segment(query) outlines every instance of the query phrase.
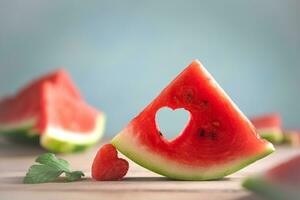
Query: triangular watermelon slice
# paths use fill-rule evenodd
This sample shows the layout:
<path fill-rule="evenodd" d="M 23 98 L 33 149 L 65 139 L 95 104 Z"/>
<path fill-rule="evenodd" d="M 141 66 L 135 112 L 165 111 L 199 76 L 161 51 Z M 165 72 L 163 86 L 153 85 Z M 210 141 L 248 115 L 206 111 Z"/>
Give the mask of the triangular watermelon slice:
<path fill-rule="evenodd" d="M 217 179 L 228 175 L 269 154 L 275 150 L 272 144 L 259 138 L 253 126 L 216 82 L 213 78 L 198 61 L 193 61 L 185 70 L 162 91 L 159 96 L 155 99 L 118 134 L 111 142 L 117 149 L 129 158 L 142 166 L 160 174 L 174 179 L 191 180 L 204 180 Z M 156 122 L 156 114 L 159 109 L 164 107 L 168 107 L 175 110 L 176 109 L 183 108 L 190 113 L 190 118 L 188 123 L 185 128 L 179 136 L 171 141 L 169 141 L 162 136 Z"/>
<path fill-rule="evenodd" d="M 83 150 L 90 146 L 99 140 L 103 133 L 105 119 L 104 114 L 89 106 L 82 98 L 66 71 L 62 70 L 58 70 L 50 74 L 44 76 L 39 79 L 32 82 L 21 90 L 14 96 L 6 98 L 0 101 L 0 132 L 4 132 L 7 136 L 22 137 L 25 135 L 29 138 L 34 138 L 39 135 L 41 145 L 47 149 L 56 152 L 70 152 Z"/>

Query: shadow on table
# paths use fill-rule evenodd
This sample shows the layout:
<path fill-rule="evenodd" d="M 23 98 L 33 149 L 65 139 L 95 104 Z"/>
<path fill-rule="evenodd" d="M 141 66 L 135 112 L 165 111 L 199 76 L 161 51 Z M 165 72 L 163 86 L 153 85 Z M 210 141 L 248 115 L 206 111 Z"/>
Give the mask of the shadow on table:
<path fill-rule="evenodd" d="M 126 177 L 120 181 L 123 182 L 159 182 L 170 181 L 174 182 L 177 181 L 177 182 L 181 180 L 178 180 L 170 179 L 166 177 Z M 13 184 L 22 184 L 23 178 L 25 177 L 16 176 L 14 177 L 6 177 L 2 178 L 6 183 Z M 87 178 L 83 178 L 80 182 L 97 182 L 97 181 L 89 177 L 85 177 Z M 52 182 L 53 183 L 65 183 L 65 179 L 63 177 L 59 177 L 57 180 Z M 239 200 L 251 200 L 251 198 L 247 199 L 248 198 L 243 199 L 236 199 Z M 221 181 L 226 181 L 229 179 L 225 178 L 223 179 L 219 180 Z M 109 182 L 117 182 L 115 181 L 105 181 L 106 183 Z M 184 182 L 186 181 L 182 181 L 180 182 Z M 103 180 L 102 182 L 104 183 Z"/>
<path fill-rule="evenodd" d="M 129 182 L 144 181 L 150 182 L 163 181 L 175 181 L 166 177 L 126 177 L 121 181 Z"/>
<path fill-rule="evenodd" d="M 14 185 L 19 184 L 24 184 L 23 182 L 23 178 L 25 177 L 22 176 L 15 176 L 11 177 L 7 177 L 1 178 L 3 182 L 7 183 L 5 184 L 10 184 Z M 57 180 L 50 182 L 49 183 L 67 183 L 64 177 L 60 177 L 58 178 L 57 179 Z M 91 181 L 91 179 L 89 178 L 84 178 L 80 181 L 82 182 L 83 181 Z M 27 185 L 38 185 L 36 184 L 25 184 Z M 43 183 L 43 184 L 47 184 L 48 183 Z"/>
<path fill-rule="evenodd" d="M 178 181 L 176 182 L 180 181 L 184 182 L 184 180 L 177 180 L 165 177 L 126 177 L 122 180 L 125 181 L 131 182 L 142 181 L 147 181 L 151 182 L 160 181 Z M 231 179 L 232 178 L 225 177 L 217 180 L 209 180 L 205 182 L 214 181 L 227 181 Z"/>
<path fill-rule="evenodd" d="M 235 200 L 267 200 L 255 194 L 249 194 L 249 195 L 242 197 L 241 197 Z"/>
<path fill-rule="evenodd" d="M 127 177 L 129 178 L 125 178 L 120 182 L 141 182 L 139 181 L 148 182 L 153 182 L 168 181 L 172 181 L 174 180 L 163 177 Z M 7 184 L 14 184 L 12 185 L 19 184 L 23 184 L 23 178 L 25 177 L 16 176 L 14 177 L 5 177 L 1 179 Z M 50 183 L 66 183 L 65 179 L 63 177 L 59 177 L 58 179 Z M 96 182 L 98 181 L 91 179 L 93 178 L 84 178 L 80 181 L 77 182 Z M 105 181 L 105 183 L 106 183 L 111 181 Z M 113 181 L 111 182 L 115 182 L 117 181 Z M 102 182 L 104 183 L 103 180 Z"/>

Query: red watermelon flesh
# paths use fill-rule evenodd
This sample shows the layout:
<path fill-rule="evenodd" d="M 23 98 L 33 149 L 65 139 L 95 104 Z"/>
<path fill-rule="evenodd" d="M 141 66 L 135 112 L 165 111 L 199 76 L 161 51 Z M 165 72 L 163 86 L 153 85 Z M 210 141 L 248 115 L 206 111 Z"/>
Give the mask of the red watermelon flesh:
<path fill-rule="evenodd" d="M 31 118 L 36 118 L 36 114 L 41 110 L 41 103 L 31 103 L 36 101 L 41 98 L 43 89 L 42 88 L 44 83 L 50 83 L 56 86 L 56 88 L 60 90 L 70 96 L 78 100 L 82 100 L 79 92 L 72 82 L 71 78 L 65 70 L 59 68 L 59 70 L 44 76 L 38 79 L 33 81 L 19 91 L 15 96 L 11 96 L 0 100 L 0 125 L 4 124 L 8 125 L 15 122 L 19 122 L 23 120 L 27 120 Z"/>
<path fill-rule="evenodd" d="M 104 144 L 99 150 L 97 154 L 94 159 L 92 166 L 92 176 L 95 180 L 102 181 L 106 181 L 119 180 L 123 178 L 126 174 L 128 170 L 129 167 L 129 163 L 124 159 L 120 158 L 118 158 L 118 153 L 116 149 L 113 145 L 109 144 Z"/>
<path fill-rule="evenodd" d="M 232 173 L 261 158 L 274 151 L 273 146 L 266 141 L 259 138 L 253 126 L 216 82 L 213 78 L 198 61 L 194 61 L 177 77 L 137 116 L 112 140 L 112 144 L 122 153 L 137 163 L 153 171 L 171 178 L 187 180 L 206 180 L 220 178 Z M 190 113 L 190 119 L 184 130 L 180 134 L 177 138 L 169 141 L 162 136 L 156 122 L 156 114 L 159 109 L 164 107 L 168 107 L 175 110 L 176 109 L 183 108 Z"/>
<path fill-rule="evenodd" d="M 96 109 L 92 108 L 83 101 L 79 101 L 71 96 L 67 94 L 62 90 L 60 90 L 54 85 L 48 83 L 44 83 L 42 90 L 42 99 L 41 106 L 42 110 L 41 114 L 44 116 L 41 116 L 40 129 L 42 131 L 46 129 L 48 124 L 51 124 L 51 126 L 56 127 L 67 130 L 71 132 L 76 132 L 84 134 L 88 134 L 96 125 L 97 120 L 96 120 L 99 113 Z M 42 106 L 46 104 L 48 106 Z"/>
<path fill-rule="evenodd" d="M 71 80 L 68 74 L 63 70 L 59 70 L 38 79 L 32 82 L 27 86 L 20 90 L 15 96 L 4 99 L 0 102 L 0 132 L 14 132 L 25 129 L 28 136 L 37 134 L 42 135 L 40 139 L 42 146 L 50 150 L 58 152 L 69 152 L 82 150 L 96 142 L 102 136 L 104 123 L 104 115 L 88 105 L 81 97 L 79 92 Z"/>
<path fill-rule="evenodd" d="M 28 92 L 19 94 L 15 95 L 17 96 L 8 97 L 0 101 L 0 126 L 4 127 L 9 126 L 13 126 L 17 123 L 18 124 L 23 122 L 27 123 L 29 119 L 31 124 L 34 123 L 35 127 L 33 128 L 37 128 L 37 123 L 36 125 L 37 118 L 39 118 L 37 115 L 41 109 L 41 105 L 38 100 L 42 95 L 41 85 L 39 85 L 33 90 L 28 90 Z"/>
<path fill-rule="evenodd" d="M 26 95 L 28 92 L 33 91 L 34 91 L 36 87 L 38 87 L 44 83 L 46 82 L 50 82 L 58 87 L 64 91 L 69 95 L 74 98 L 79 100 L 82 99 L 82 98 L 79 91 L 76 87 L 68 73 L 63 69 L 59 69 L 49 74 L 43 76 L 35 80 L 34 80 L 19 91 L 18 95 Z"/>
<path fill-rule="evenodd" d="M 282 123 L 280 115 L 277 113 L 271 113 L 267 114 L 250 118 L 250 120 L 256 128 L 261 137 L 262 137 L 274 143 L 281 143 L 283 139 L 282 127 Z"/>

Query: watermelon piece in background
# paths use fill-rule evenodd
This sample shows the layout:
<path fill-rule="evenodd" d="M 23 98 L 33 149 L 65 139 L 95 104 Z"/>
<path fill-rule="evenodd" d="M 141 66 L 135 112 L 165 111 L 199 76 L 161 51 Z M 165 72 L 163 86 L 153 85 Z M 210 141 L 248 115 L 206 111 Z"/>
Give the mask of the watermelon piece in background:
<path fill-rule="evenodd" d="M 56 152 L 70 152 L 83 150 L 95 143 L 100 139 L 103 133 L 105 120 L 104 114 L 89 106 L 82 97 L 66 71 L 62 70 L 57 70 L 30 83 L 19 91 L 16 95 L 5 98 L 0 101 L 0 132 L 12 137 L 17 138 L 39 139 L 41 146 L 49 150 Z"/>
<path fill-rule="evenodd" d="M 138 164 L 148 169 L 160 174 L 174 179 L 189 180 L 208 180 L 221 178 L 234 172 L 273 152 L 274 148 L 272 144 L 265 140 L 260 139 L 253 126 L 201 64 L 199 61 L 194 61 L 178 76 L 137 116 L 110 142 L 122 153 Z M 174 110 L 182 107 L 190 113 L 190 118 L 188 123 L 182 132 L 174 139 L 170 141 L 163 137 L 156 123 L 156 112 L 163 107 L 168 107 Z"/>
<path fill-rule="evenodd" d="M 280 115 L 277 113 L 270 113 L 268 114 L 262 115 L 250 118 L 251 123 L 252 122 L 260 136 L 264 138 L 273 143 L 280 143 L 283 141 L 282 124 Z"/>
<path fill-rule="evenodd" d="M 242 185 L 247 189 L 254 192 L 259 194 L 271 200 L 300 200 L 300 193 L 299 189 L 300 183 L 300 155 L 295 157 L 272 168 L 263 174 L 261 175 L 253 176 L 246 178 Z"/>
<path fill-rule="evenodd" d="M 292 146 L 296 147 L 300 146 L 300 130 L 283 130 L 283 142 Z"/>

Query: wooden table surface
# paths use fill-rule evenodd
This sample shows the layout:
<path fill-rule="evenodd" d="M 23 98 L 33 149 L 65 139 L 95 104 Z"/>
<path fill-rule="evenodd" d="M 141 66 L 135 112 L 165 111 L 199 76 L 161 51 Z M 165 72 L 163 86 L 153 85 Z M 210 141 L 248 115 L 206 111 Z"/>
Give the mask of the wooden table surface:
<path fill-rule="evenodd" d="M 125 179 L 121 181 L 97 182 L 92 180 L 90 174 L 90 169 L 92 161 L 97 150 L 102 145 L 99 144 L 84 153 L 68 155 L 59 155 L 69 161 L 73 170 L 80 170 L 84 171 L 86 175 L 83 181 L 68 183 L 57 182 L 53 183 L 37 184 L 32 185 L 26 184 L 22 184 L 22 179 L 30 165 L 34 163 L 34 159 L 40 154 L 45 152 L 41 149 L 36 147 L 26 145 L 14 144 L 0 139 L 0 200 L 37 199 L 49 200 L 48 199 L 62 200 L 73 199 L 71 200 L 116 199 L 120 200 L 124 199 L 132 200 L 145 199 L 149 200 L 154 199 L 173 199 L 183 200 L 193 199 L 202 200 L 216 199 L 221 200 L 233 199 L 242 200 L 261 199 L 261 198 L 241 188 L 241 182 L 245 176 L 262 171 L 279 162 L 300 153 L 300 149 L 284 147 L 277 147 L 277 151 L 268 157 L 259 161 L 236 173 L 221 180 L 215 181 L 180 181 L 170 180 L 153 173 L 131 162 L 129 171 Z"/>

